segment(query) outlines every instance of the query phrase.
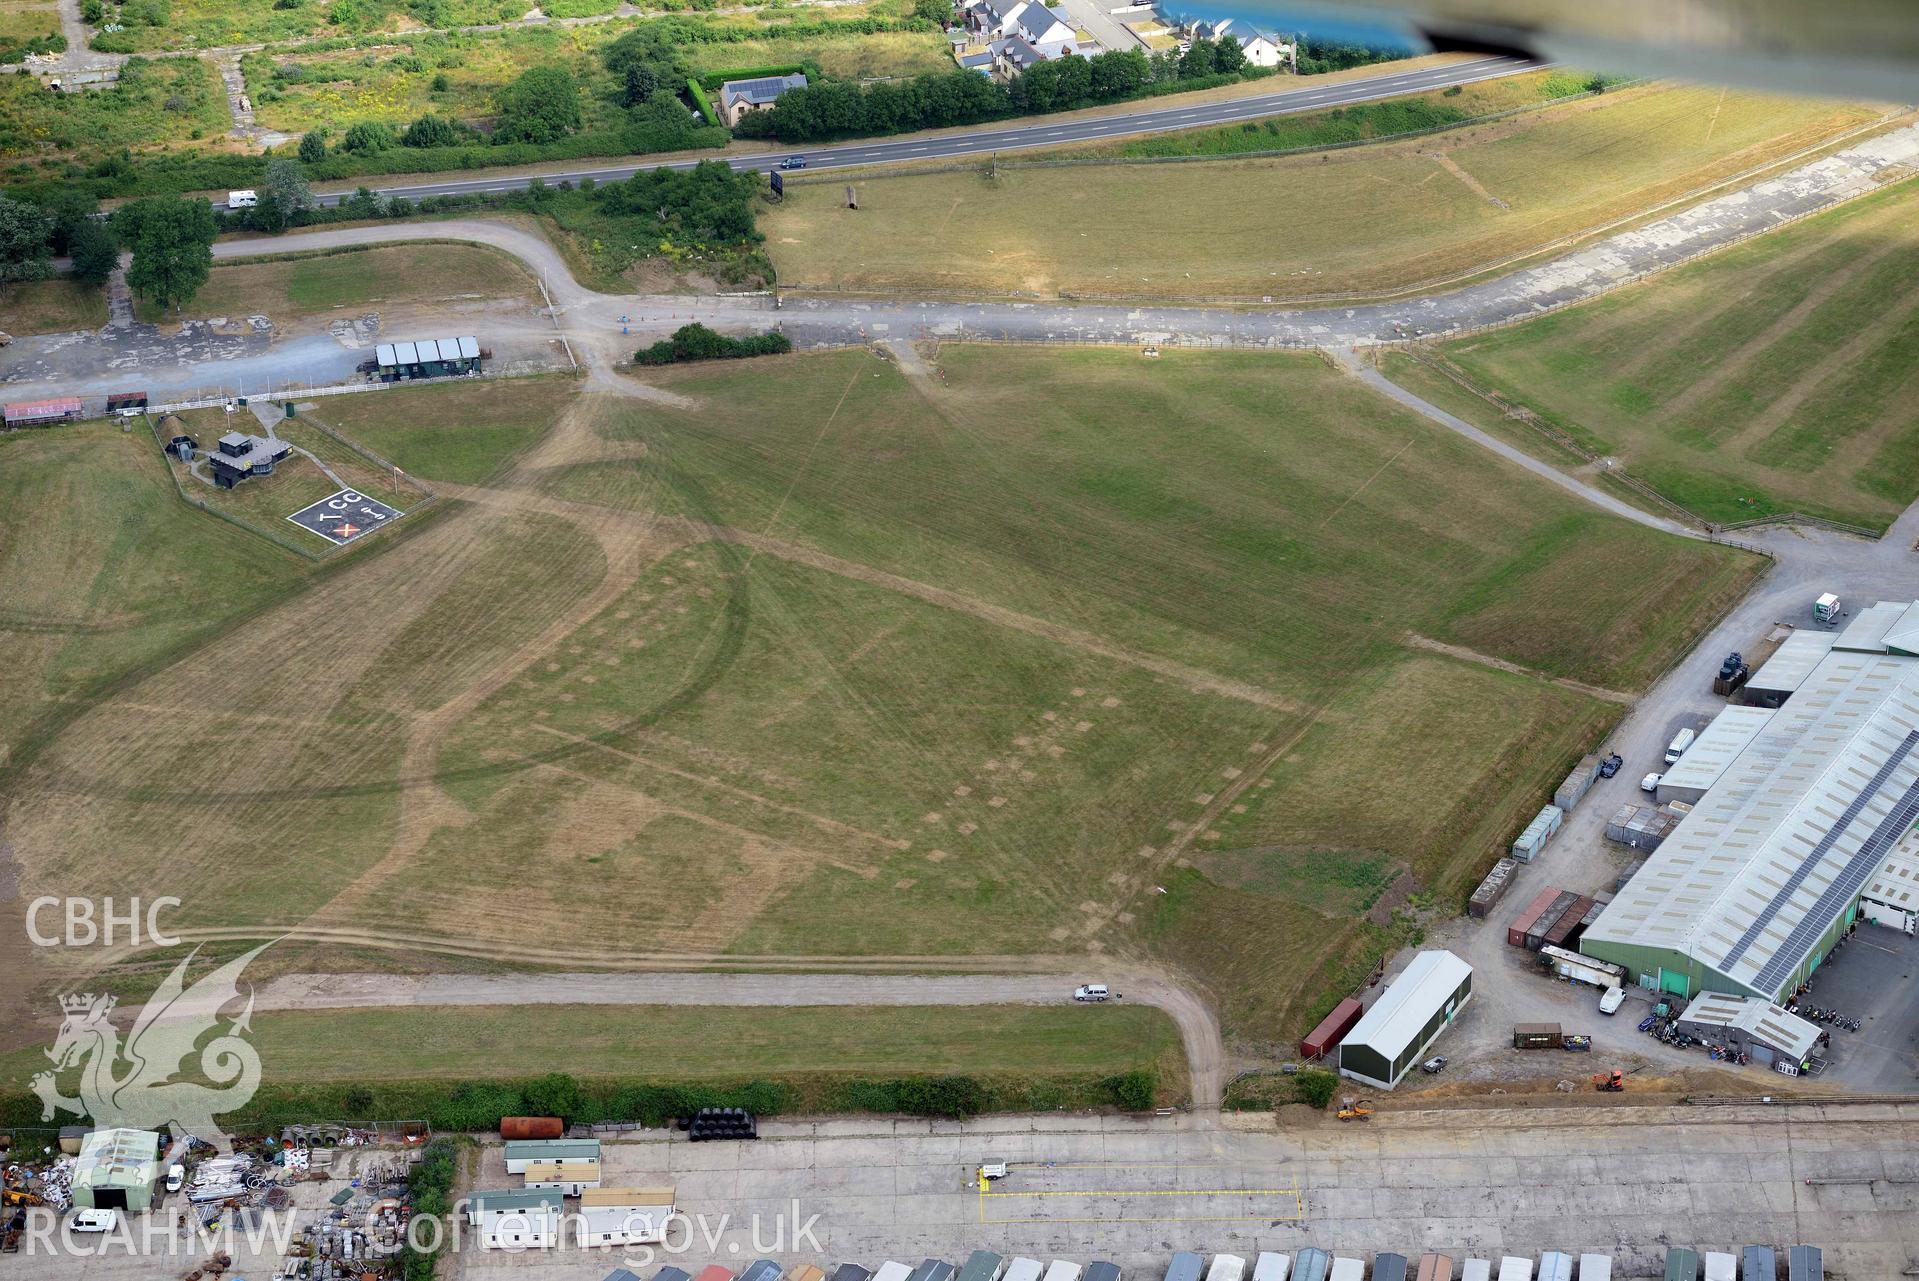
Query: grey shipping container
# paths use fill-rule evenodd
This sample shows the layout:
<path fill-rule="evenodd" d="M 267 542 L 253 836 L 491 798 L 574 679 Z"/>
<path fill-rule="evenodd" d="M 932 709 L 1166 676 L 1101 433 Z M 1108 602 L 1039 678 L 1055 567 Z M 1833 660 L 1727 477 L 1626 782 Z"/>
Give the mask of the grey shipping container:
<path fill-rule="evenodd" d="M 1482 918 L 1488 915 L 1490 910 L 1504 895 L 1516 873 L 1519 865 L 1512 857 L 1502 857 L 1494 865 L 1469 899 L 1469 917 Z"/>
<path fill-rule="evenodd" d="M 1823 1254 L 1820 1247 L 1805 1245 L 1795 1245 L 1788 1250 L 1788 1281 L 1824 1281 Z"/>
<path fill-rule="evenodd" d="M 1778 1281 L 1777 1259 L 1774 1250 L 1768 1246 L 1747 1246 L 1742 1250 L 1741 1263 L 1741 1281 Z"/>
<path fill-rule="evenodd" d="M 1700 1259 L 1697 1253 L 1689 1249 L 1678 1247 L 1672 1247 L 1667 1250 L 1664 1274 L 1665 1281 L 1699 1281 Z"/>
<path fill-rule="evenodd" d="M 1326 1281 L 1330 1268 L 1330 1257 L 1327 1252 L 1315 1247 L 1308 1247 L 1298 1252 L 1296 1256 L 1293 1271 L 1293 1281 Z"/>
<path fill-rule="evenodd" d="M 1588 755 L 1572 770 L 1556 792 L 1554 798 L 1554 804 L 1563 811 L 1571 812 L 1592 786 L 1597 776 L 1600 761 L 1597 755 Z"/>
<path fill-rule="evenodd" d="M 955 1275 L 954 1266 L 942 1260 L 926 1259 L 909 1274 L 908 1281 L 952 1281 Z"/>
<path fill-rule="evenodd" d="M 1095 1261 L 1088 1264 L 1083 1275 L 1083 1281 L 1121 1281 L 1121 1269 L 1116 1265 L 1107 1261 Z"/>
<path fill-rule="evenodd" d="M 1609 820 L 1605 831 L 1606 839 L 1638 849 L 1652 850 L 1657 848 L 1679 823 L 1680 815 L 1653 808 L 1627 804 L 1620 807 Z"/>
<path fill-rule="evenodd" d="M 1382 1253 L 1375 1256 L 1372 1271 L 1373 1281 L 1405 1281 L 1408 1262 L 1406 1257 L 1393 1253 Z"/>
<path fill-rule="evenodd" d="M 829 1281 L 870 1281 L 873 1275 L 872 1271 L 860 1265 L 851 1263 L 841 1263 L 829 1275 Z"/>
<path fill-rule="evenodd" d="M 1164 1281 L 1199 1281 L 1204 1271 L 1204 1261 L 1200 1255 L 1189 1252 L 1178 1252 L 1173 1257 L 1164 1276 Z"/>

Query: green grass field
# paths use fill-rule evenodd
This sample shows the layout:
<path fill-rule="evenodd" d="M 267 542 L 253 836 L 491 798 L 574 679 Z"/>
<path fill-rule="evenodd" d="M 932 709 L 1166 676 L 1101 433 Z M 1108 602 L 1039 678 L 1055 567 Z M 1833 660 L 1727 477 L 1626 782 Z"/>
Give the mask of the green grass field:
<path fill-rule="evenodd" d="M 379 396 L 337 397 L 324 406 L 324 422 L 424 481 L 479 484 L 512 461 L 552 426 L 555 415 L 574 394 L 573 380 L 567 375 L 492 381 L 483 386 L 460 383 L 405 389 L 401 394 L 408 412 L 397 416 Z"/>
<path fill-rule="evenodd" d="M 1410 287 L 1456 278 L 1647 210 L 1707 184 L 1814 144 L 1878 114 L 1866 108 L 1694 88 L 1648 87 L 1405 142 L 1276 159 L 1181 164 L 1092 166 L 870 177 L 861 183 L 858 212 L 842 209 L 841 181 L 789 186 L 786 201 L 761 219 L 769 253 L 786 287 L 1122 297 L 1313 298 Z"/>
<path fill-rule="evenodd" d="M 0 525 L 0 580 L 9 585 L 0 606 L 0 628 L 10 657 L 0 674 L 0 795 L 11 790 L 5 767 L 28 740 L 87 703 L 120 678 L 216 633 L 236 615 L 299 587 L 307 572 L 300 562 L 230 526 L 192 511 L 177 500 L 151 435 L 141 428 L 122 433 L 118 421 L 0 434 L 0 505 L 9 515 Z"/>
<path fill-rule="evenodd" d="M 1906 183 L 1832 213 L 1759 239 L 1609 297 L 1517 327 L 1447 345 L 1440 352 L 1480 384 L 1539 413 L 1593 452 L 1616 456 L 1637 476 L 1705 519 L 1725 523 L 1792 510 L 1881 529 L 1919 494 L 1919 239 L 1914 233 L 1919 185 Z"/>
<path fill-rule="evenodd" d="M 755 955 L 1151 954 L 1191 974 L 1220 1000 L 1230 1031 L 1260 1042 L 1294 1030 L 1402 935 L 1358 916 L 1403 872 L 1440 903 L 1456 897 L 1575 758 L 1595 746 L 1619 708 L 1550 683 L 1411 648 L 1421 635 L 1587 682 L 1640 689 L 1752 579 L 1756 561 L 1605 518 L 1307 357 L 955 347 L 940 353 L 942 381 L 916 380 L 860 351 L 661 372 L 657 381 L 696 403 L 683 411 L 544 379 L 519 412 L 500 404 L 460 442 L 463 388 L 398 390 L 354 400 L 352 430 L 421 475 L 466 478 L 439 517 L 364 554 L 163 671 L 89 707 L 19 768 L 10 823 L 31 887 L 98 888 L 132 879 L 183 898 L 182 923 L 291 922 L 482 941 L 508 963 L 538 963 L 545 949 Z M 255 677 L 217 701 L 202 691 L 236 665 Z"/>
<path fill-rule="evenodd" d="M 0 284 L 0 328 L 16 337 L 101 328 L 108 320 L 108 310 L 103 290 L 66 279 Z"/>
<path fill-rule="evenodd" d="M 919 1073 L 1108 1074 L 1153 1067 L 1176 1079 L 1184 1072 L 1177 1030 L 1163 1012 L 1147 1007 L 1111 1006 L 1093 1011 L 1064 1007 L 995 1006 L 767 1008 L 575 1005 L 530 1007 L 425 1007 L 271 1012 L 255 1015 L 253 1042 L 262 1054 L 264 1079 L 272 1083 L 536 1077 L 554 1068 L 554 1046 L 566 1046 L 564 1070 L 580 1078 L 627 1077 L 683 1082 L 820 1073 L 887 1075 Z M 46 1064 L 37 1047 L 0 1054 L 0 1083 L 15 1089 Z"/>
<path fill-rule="evenodd" d="M 179 313 L 166 312 L 142 300 L 136 304 L 138 318 L 152 324 L 186 318 L 267 316 L 280 325 L 338 311 L 356 319 L 362 309 L 415 305 L 425 300 L 442 306 L 477 303 L 539 305 L 538 284 L 515 258 L 478 245 L 430 243 L 215 265 L 207 283 Z"/>

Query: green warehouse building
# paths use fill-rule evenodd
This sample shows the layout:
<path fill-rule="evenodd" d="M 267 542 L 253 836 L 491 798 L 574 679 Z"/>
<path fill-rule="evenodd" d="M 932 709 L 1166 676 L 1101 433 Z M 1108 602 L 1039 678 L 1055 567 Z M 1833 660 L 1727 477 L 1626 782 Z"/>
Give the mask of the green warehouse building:
<path fill-rule="evenodd" d="M 1620 965 L 1643 987 L 1686 998 L 1710 991 L 1783 1002 L 1811 975 L 1858 916 L 1911 931 L 1918 905 L 1907 902 L 1919 877 L 1919 644 L 1919 602 L 1881 602 L 1861 611 L 1843 633 L 1802 631 L 1754 676 L 1752 685 L 1778 690 L 1784 704 L 1769 716 L 1738 717 L 1738 737 L 1708 765 L 1695 806 L 1586 932 L 1579 947 L 1588 955 Z"/>
<path fill-rule="evenodd" d="M 82 1209 L 110 1209 L 139 1213 L 151 1208 L 159 1174 L 160 1135 L 152 1131 L 120 1128 L 93 1131 L 84 1138 L 71 1181 L 75 1207 Z"/>

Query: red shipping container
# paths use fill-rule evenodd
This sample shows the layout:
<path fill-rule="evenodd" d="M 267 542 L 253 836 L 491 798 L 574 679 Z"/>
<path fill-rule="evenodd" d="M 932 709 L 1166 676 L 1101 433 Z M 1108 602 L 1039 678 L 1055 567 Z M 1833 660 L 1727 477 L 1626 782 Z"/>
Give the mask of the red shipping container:
<path fill-rule="evenodd" d="M 1351 997 L 1339 1003 L 1329 1014 L 1300 1044 L 1301 1055 L 1308 1060 L 1315 1060 L 1323 1056 L 1336 1046 L 1358 1021 L 1364 1011 L 1361 1002 Z"/>
<path fill-rule="evenodd" d="M 1507 933 L 1508 945 L 1519 947 L 1525 946 L 1526 935 L 1541 915 L 1557 901 L 1560 891 L 1553 887 L 1547 887 L 1510 923 Z"/>

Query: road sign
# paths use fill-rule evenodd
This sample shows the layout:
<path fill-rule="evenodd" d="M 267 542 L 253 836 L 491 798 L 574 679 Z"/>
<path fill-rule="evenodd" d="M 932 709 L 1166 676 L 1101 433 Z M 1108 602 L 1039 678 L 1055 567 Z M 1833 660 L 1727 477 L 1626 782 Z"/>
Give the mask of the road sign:
<path fill-rule="evenodd" d="M 784 181 L 782 173 L 776 169 L 769 172 L 771 184 L 771 189 L 774 195 L 783 199 Z"/>

